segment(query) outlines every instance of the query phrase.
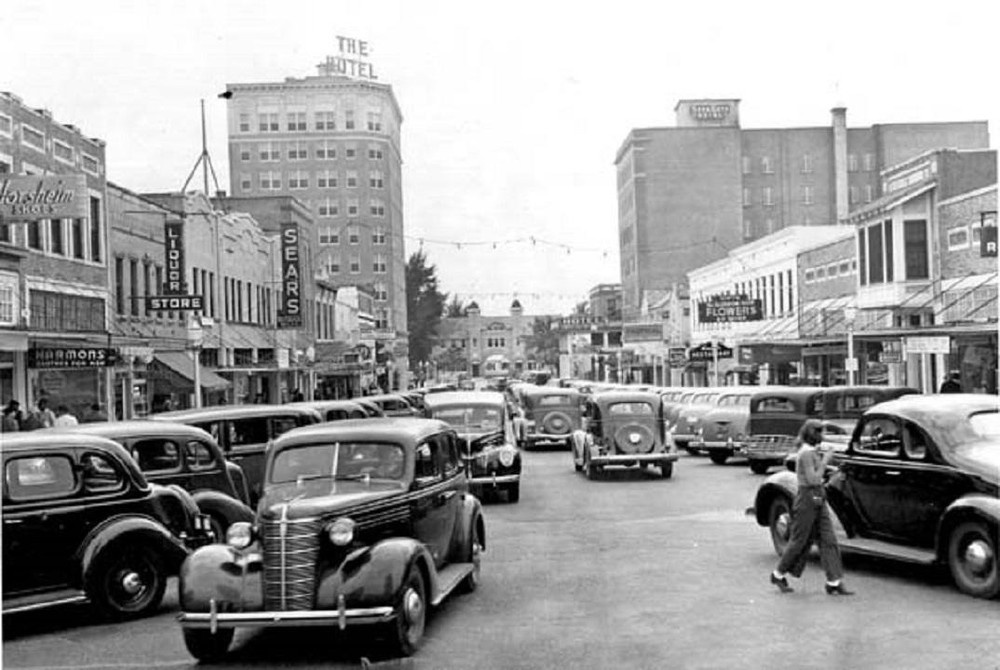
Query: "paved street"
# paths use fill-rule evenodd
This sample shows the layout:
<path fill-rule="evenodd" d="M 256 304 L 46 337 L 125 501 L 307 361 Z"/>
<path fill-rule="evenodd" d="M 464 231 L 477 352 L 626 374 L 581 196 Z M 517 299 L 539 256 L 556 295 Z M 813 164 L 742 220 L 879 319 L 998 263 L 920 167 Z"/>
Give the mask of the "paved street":
<path fill-rule="evenodd" d="M 742 514 L 761 478 L 750 474 L 745 465 L 713 466 L 707 459 L 683 456 L 672 480 L 662 480 L 653 472 L 609 472 L 597 483 L 573 472 L 569 452 L 539 451 L 527 453 L 520 504 L 491 503 L 487 506 L 488 544 L 481 588 L 474 594 L 449 599 L 430 622 L 425 645 L 415 658 L 399 661 L 379 659 L 377 641 L 367 638 L 348 642 L 317 629 L 240 634 L 229 667 L 359 667 L 364 655 L 378 668 L 447 668 L 881 668 L 1000 667 L 998 604 L 961 595 L 946 577 L 881 561 L 847 559 L 848 583 L 859 595 L 838 600 L 825 595 L 818 563 L 811 564 L 793 595 L 780 596 L 766 580 L 775 560 L 766 531 Z M 159 616 L 126 624 L 97 624 L 84 606 L 4 619 L 3 659 L 5 668 L 180 668 L 192 666 L 175 622 L 176 598 L 172 588 Z"/>

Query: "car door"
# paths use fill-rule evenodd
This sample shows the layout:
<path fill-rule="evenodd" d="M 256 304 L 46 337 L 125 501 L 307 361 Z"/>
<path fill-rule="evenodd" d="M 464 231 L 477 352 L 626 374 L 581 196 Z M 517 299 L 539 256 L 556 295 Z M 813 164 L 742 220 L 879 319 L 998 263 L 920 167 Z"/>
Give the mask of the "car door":
<path fill-rule="evenodd" d="M 869 415 L 864 417 L 855 432 L 849 454 L 839 459 L 839 468 L 843 478 L 845 492 L 862 527 L 858 529 L 861 534 L 894 541 L 902 540 L 905 534 L 902 529 L 905 524 L 906 479 L 904 475 L 902 423 L 892 416 Z"/>
<path fill-rule="evenodd" d="M 449 442 L 447 434 L 439 434 L 424 441 L 415 450 L 415 472 L 414 487 L 417 494 L 413 503 L 414 532 L 416 537 L 427 546 L 438 568 L 447 561 L 459 502 L 458 490 L 455 484 L 458 478 L 452 470 L 451 458 L 448 453 L 449 449 L 455 449 L 457 458 L 457 447 Z"/>
<path fill-rule="evenodd" d="M 227 454 L 228 459 L 240 466 L 246 477 L 252 501 L 255 505 L 262 492 L 264 475 L 266 446 L 270 436 L 269 417 L 262 415 L 231 419 L 225 422 L 226 426 L 224 432 L 228 440 L 229 450 Z"/>
<path fill-rule="evenodd" d="M 28 453 L 12 456 L 4 462 L 3 495 L 3 553 L 2 568 L 4 596 L 22 594 L 68 586 L 71 582 L 71 558 L 79 543 L 76 530 L 82 505 L 79 499 L 79 476 L 71 452 L 58 453 Z"/>
<path fill-rule="evenodd" d="M 191 491 L 216 490 L 238 498 L 239 494 L 235 489 L 234 483 L 228 471 L 226 461 L 218 448 L 207 440 L 189 438 L 183 442 L 184 463 L 183 468 L 187 484 L 185 488 Z"/>
<path fill-rule="evenodd" d="M 148 481 L 163 484 L 177 484 L 190 491 L 190 477 L 184 466 L 184 461 L 182 457 L 181 442 L 171 436 L 158 436 L 156 437 L 143 437 L 127 441 L 125 445 Z"/>

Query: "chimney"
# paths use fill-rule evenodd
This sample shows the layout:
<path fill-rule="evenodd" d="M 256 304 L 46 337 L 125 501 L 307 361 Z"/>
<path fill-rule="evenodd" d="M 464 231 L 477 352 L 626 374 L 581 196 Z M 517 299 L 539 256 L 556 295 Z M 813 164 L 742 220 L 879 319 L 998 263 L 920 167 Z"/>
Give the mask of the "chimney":
<path fill-rule="evenodd" d="M 849 188 L 848 179 L 846 107 L 835 107 L 831 109 L 833 137 L 834 163 L 834 185 L 836 222 L 839 223 L 849 215 Z"/>

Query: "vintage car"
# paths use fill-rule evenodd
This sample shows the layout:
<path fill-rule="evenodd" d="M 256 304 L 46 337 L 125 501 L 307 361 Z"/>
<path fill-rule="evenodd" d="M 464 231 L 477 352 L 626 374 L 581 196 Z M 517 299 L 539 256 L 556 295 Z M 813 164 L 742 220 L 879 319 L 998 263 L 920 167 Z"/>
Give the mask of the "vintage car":
<path fill-rule="evenodd" d="M 382 410 L 385 416 L 392 417 L 407 417 L 418 416 L 421 414 L 404 395 L 393 393 L 383 394 L 368 396 L 365 399 L 378 405 Z"/>
<path fill-rule="evenodd" d="M 176 574 L 189 550 L 211 541 L 209 520 L 200 513 L 191 495 L 179 487 L 150 484 L 125 449 L 118 443 L 94 434 L 45 431 L 6 433 L 2 436 L 3 610 L 5 614 L 36 609 L 48 605 L 90 601 L 103 614 L 112 618 L 132 618 L 147 614 L 160 607 L 169 575 Z"/>
<path fill-rule="evenodd" d="M 368 418 L 384 418 L 386 415 L 379 404 L 371 400 L 367 397 L 356 397 L 351 399 L 351 401 L 359 405 L 365 412 Z"/>
<path fill-rule="evenodd" d="M 422 418 L 390 418 L 333 422 L 297 429 L 277 438 L 268 454 L 266 483 L 255 523 L 232 525 L 225 544 L 210 545 L 193 552 L 181 569 L 179 580 L 180 622 L 188 651 L 199 660 L 215 660 L 227 652 L 237 627 L 351 626 L 365 624 L 379 626 L 399 654 L 411 655 L 422 642 L 428 610 L 457 588 L 474 591 L 480 579 L 480 563 L 486 537 L 482 508 L 477 498 L 468 492 L 458 435 L 445 422 Z"/>
<path fill-rule="evenodd" d="M 430 418 L 439 419 L 449 424 L 458 434 L 467 468 L 467 479 L 471 490 L 478 495 L 491 491 L 503 491 L 509 503 L 518 502 L 520 494 L 521 456 L 517 443 L 516 419 L 513 415 L 504 394 L 499 392 L 453 392 L 437 394 L 427 398 L 426 415 Z"/>
<path fill-rule="evenodd" d="M 227 405 L 167 412 L 151 415 L 152 420 L 177 422 L 195 426 L 209 433 L 221 447 L 227 459 L 239 465 L 245 474 L 250 494 L 251 505 L 255 505 L 260 496 L 263 482 L 266 447 L 270 441 L 291 429 L 320 422 L 322 418 L 317 410 L 305 406 L 256 404 L 252 405 Z"/>
<path fill-rule="evenodd" d="M 696 435 L 690 446 L 698 452 L 707 452 L 712 462 L 719 465 L 725 464 L 728 459 L 744 451 L 748 433 L 749 411 L 750 399 L 755 391 L 754 387 L 732 387 L 722 391 L 715 407 L 704 413 L 700 420 Z"/>
<path fill-rule="evenodd" d="M 658 466 L 663 478 L 670 478 L 678 455 L 674 444 L 666 431 L 660 399 L 656 393 L 633 391 L 608 391 L 593 395 L 585 402 L 585 429 L 574 431 L 571 439 L 574 467 L 576 471 L 583 471 L 589 479 L 595 479 L 606 466 Z"/>
<path fill-rule="evenodd" d="M 959 590 L 975 596 L 991 598 L 1000 594 L 998 530 L 1000 523 L 1000 403 L 996 396 L 981 394 L 948 394 L 940 395 L 908 395 L 876 405 L 865 412 L 855 428 L 846 451 L 836 455 L 826 485 L 828 502 L 846 536 L 839 538 L 842 549 L 928 565 L 947 565 Z M 758 489 L 752 509 L 758 524 L 769 528 L 775 550 L 780 554 L 788 542 L 791 507 L 798 486 L 795 473 L 784 471 L 769 476 Z"/>
<path fill-rule="evenodd" d="M 691 443 L 697 438 L 701 424 L 701 418 L 715 407 L 720 396 L 720 389 L 710 388 L 704 388 L 699 390 L 682 406 L 678 408 L 675 419 L 671 425 L 671 430 L 673 438 L 678 447 L 684 449 L 692 454 L 699 453 Z"/>
<path fill-rule="evenodd" d="M 323 421 L 335 421 L 359 418 L 368 418 L 368 413 L 360 404 L 352 400 L 316 400 L 312 401 L 301 401 L 285 404 L 297 407 L 303 407 L 315 410 L 319 413 Z"/>
<path fill-rule="evenodd" d="M 224 538 L 226 529 L 234 522 L 252 520 L 253 512 L 249 505 L 249 487 L 241 467 L 225 459 L 219 446 L 209 434 L 199 428 L 179 423 L 143 420 L 89 423 L 67 428 L 52 428 L 45 431 L 64 433 L 68 431 L 102 436 L 121 444 L 134 459 L 148 482 L 163 485 L 176 484 L 191 494 L 201 512 L 209 518 L 214 536 L 218 539 Z"/>
<path fill-rule="evenodd" d="M 573 431 L 580 428 L 582 396 L 576 390 L 553 387 L 530 386 L 522 390 L 521 405 L 524 415 L 524 431 L 522 437 L 522 446 L 527 449 L 543 443 L 570 446 L 570 437 Z"/>
<path fill-rule="evenodd" d="M 660 394 L 662 404 L 664 411 L 664 417 L 668 430 L 673 430 L 676 424 L 678 415 L 681 411 L 701 389 L 693 388 L 684 388 L 680 389 L 676 389 L 670 392 Z"/>

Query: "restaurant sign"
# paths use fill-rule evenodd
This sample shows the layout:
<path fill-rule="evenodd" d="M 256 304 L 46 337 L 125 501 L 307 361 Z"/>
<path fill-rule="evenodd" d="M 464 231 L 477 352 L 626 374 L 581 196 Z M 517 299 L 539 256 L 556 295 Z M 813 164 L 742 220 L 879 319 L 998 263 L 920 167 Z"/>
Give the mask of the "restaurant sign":
<path fill-rule="evenodd" d="M 699 323 L 737 322 L 763 320 L 763 309 L 761 300 L 751 298 L 745 294 L 737 295 L 725 295 L 715 295 L 704 301 L 698 303 L 698 309 Z"/>
<path fill-rule="evenodd" d="M 33 348 L 28 351 L 27 367 L 37 369 L 66 368 L 92 368 L 113 366 L 118 358 L 115 349 L 88 347 L 71 347 L 69 348 Z"/>
<path fill-rule="evenodd" d="M 706 342 L 696 347 L 690 348 L 688 357 L 690 361 L 711 361 L 719 359 L 732 359 L 734 354 L 733 349 L 721 343 Z"/>
<path fill-rule="evenodd" d="M 85 175 L 40 176 L 36 175 L 8 176 L 4 174 L 0 180 L 0 219 L 11 221 L 31 221 L 44 219 L 85 218 L 89 216 L 89 195 Z"/>

